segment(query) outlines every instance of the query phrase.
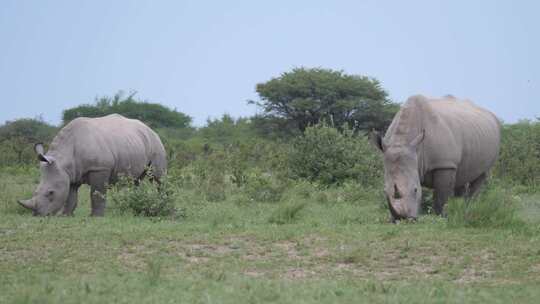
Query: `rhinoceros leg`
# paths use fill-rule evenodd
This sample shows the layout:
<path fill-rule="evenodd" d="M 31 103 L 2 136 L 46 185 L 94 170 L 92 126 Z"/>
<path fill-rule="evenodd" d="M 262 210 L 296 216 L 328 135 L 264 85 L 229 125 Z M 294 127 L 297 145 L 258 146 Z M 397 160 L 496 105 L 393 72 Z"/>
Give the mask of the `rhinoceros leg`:
<path fill-rule="evenodd" d="M 477 194 L 478 191 L 487 179 L 487 175 L 486 173 L 482 173 L 481 175 L 471 182 L 455 189 L 455 196 L 462 197 L 464 197 L 468 199 L 472 197 Z"/>
<path fill-rule="evenodd" d="M 455 169 L 438 169 L 433 172 L 434 199 L 433 204 L 433 209 L 437 215 L 443 215 L 444 206 L 450 197 L 454 195 L 454 190 L 456 171 Z"/>
<path fill-rule="evenodd" d="M 77 206 L 78 196 L 78 190 L 80 185 L 71 185 L 70 188 L 66 204 L 65 205 L 63 211 L 63 215 L 72 216 L 74 211 Z"/>
<path fill-rule="evenodd" d="M 105 206 L 106 185 L 108 181 L 110 176 L 110 172 L 106 171 L 98 171 L 89 173 L 88 178 L 91 189 L 91 216 L 104 216 Z"/>
<path fill-rule="evenodd" d="M 466 193 L 467 198 L 473 197 L 474 195 L 478 193 L 478 191 L 482 185 L 483 185 L 487 178 L 487 174 L 486 173 L 482 173 L 480 176 L 470 183 L 469 188 L 467 194 Z"/>

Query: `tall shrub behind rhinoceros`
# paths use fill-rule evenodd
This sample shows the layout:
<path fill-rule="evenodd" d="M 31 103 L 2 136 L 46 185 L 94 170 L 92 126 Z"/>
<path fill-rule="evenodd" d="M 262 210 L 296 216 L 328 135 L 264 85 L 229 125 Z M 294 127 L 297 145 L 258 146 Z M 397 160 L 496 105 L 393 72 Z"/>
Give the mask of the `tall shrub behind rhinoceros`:
<path fill-rule="evenodd" d="M 469 100 L 462 101 L 450 96 L 440 99 L 429 99 L 421 95 L 410 97 L 394 118 L 383 139 L 377 133 L 372 136 L 373 143 L 384 153 L 385 192 L 391 214 L 393 219 L 416 218 L 421 202 L 421 185 L 434 189 L 434 211 L 438 214 L 442 214 L 444 205 L 450 196 L 473 195 L 485 180 L 488 172 L 495 163 L 498 156 L 500 144 L 500 123 L 494 114 L 473 104 Z"/>
<path fill-rule="evenodd" d="M 142 122 L 133 119 L 129 119 L 117 114 L 96 118 L 79 118 L 75 119 L 62 128 L 53 140 L 46 155 L 41 144 L 34 146 L 40 162 L 41 180 L 31 200 L 19 201 L 21 205 L 33 211 L 34 215 L 55 215 L 63 208 L 63 214 L 71 216 L 77 205 L 77 195 L 79 187 L 83 184 L 88 184 L 91 188 L 91 216 L 103 216 L 105 205 L 105 193 L 107 184 L 114 183 L 119 175 L 128 175 L 134 178 L 144 177 L 146 168 L 151 167 L 153 175 L 157 180 L 166 173 L 167 164 L 165 151 L 159 136 Z"/>

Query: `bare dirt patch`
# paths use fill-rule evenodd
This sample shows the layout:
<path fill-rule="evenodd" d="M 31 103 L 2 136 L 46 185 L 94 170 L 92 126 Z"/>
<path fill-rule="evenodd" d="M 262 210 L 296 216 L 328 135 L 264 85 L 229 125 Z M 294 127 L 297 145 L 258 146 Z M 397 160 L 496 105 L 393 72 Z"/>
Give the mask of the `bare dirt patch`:
<path fill-rule="evenodd" d="M 296 240 L 283 240 L 277 241 L 257 240 L 252 238 L 231 236 L 222 240 L 218 243 L 204 242 L 185 242 L 174 240 L 156 243 L 150 242 L 124 248 L 118 257 L 122 264 L 132 269 L 144 270 L 147 257 L 153 254 L 165 254 L 180 257 L 189 264 L 199 265 L 204 264 L 208 265 L 219 259 L 234 259 L 243 264 L 241 274 L 252 277 L 279 277 L 291 280 L 300 280 L 313 278 L 351 276 L 363 279 L 374 279 L 384 281 L 411 279 L 448 279 L 461 284 L 484 281 L 493 277 L 495 256 L 493 252 L 483 251 L 471 256 L 465 251 L 450 252 L 439 245 L 418 247 L 400 244 L 388 248 L 388 244 L 373 242 L 362 244 L 349 245 L 345 244 L 335 245 L 325 244 L 324 240 L 315 236 L 310 236 Z"/>
<path fill-rule="evenodd" d="M 132 270 L 142 271 L 146 264 L 145 265 L 144 253 L 148 253 L 148 249 L 143 245 L 133 245 L 135 246 L 124 247 L 120 253 L 117 257 L 121 264 Z"/>

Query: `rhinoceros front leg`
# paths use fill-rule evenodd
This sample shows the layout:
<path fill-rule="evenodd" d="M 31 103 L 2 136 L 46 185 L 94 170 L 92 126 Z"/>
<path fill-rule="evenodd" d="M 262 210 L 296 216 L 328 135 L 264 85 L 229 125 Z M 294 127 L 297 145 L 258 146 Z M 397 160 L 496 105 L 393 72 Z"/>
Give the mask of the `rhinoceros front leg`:
<path fill-rule="evenodd" d="M 454 196 L 455 179 L 456 173 L 456 169 L 439 169 L 434 171 L 433 176 L 434 194 L 433 209 L 437 215 L 444 215 L 444 206 L 450 197 Z"/>
<path fill-rule="evenodd" d="M 91 216 L 104 216 L 105 206 L 106 186 L 110 176 L 110 172 L 100 171 L 89 173 L 88 178 L 91 189 Z"/>
<path fill-rule="evenodd" d="M 78 193 L 79 185 L 70 185 L 70 188 L 66 204 L 65 205 L 63 211 L 63 215 L 69 216 L 73 216 L 74 211 L 77 206 L 78 198 Z"/>

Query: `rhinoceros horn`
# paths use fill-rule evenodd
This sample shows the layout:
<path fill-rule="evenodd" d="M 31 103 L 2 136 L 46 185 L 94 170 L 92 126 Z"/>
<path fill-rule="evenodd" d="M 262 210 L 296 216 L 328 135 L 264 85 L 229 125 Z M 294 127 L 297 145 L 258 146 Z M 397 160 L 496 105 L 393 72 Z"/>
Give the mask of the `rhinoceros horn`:
<path fill-rule="evenodd" d="M 35 203 L 34 201 L 30 199 L 31 200 L 18 200 L 18 203 L 22 206 L 28 209 L 33 210 L 36 208 Z"/>

